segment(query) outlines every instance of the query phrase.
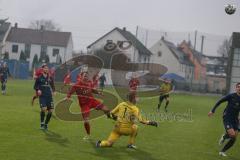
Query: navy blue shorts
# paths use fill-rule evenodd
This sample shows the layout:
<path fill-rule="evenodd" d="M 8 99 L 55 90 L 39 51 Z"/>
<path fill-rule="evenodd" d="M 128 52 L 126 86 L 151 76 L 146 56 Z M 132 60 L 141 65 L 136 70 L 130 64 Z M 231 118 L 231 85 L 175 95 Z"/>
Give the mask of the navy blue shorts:
<path fill-rule="evenodd" d="M 169 96 L 169 94 L 164 94 L 166 95 L 162 95 L 159 97 L 159 101 L 163 101 L 163 100 L 168 98 Z"/>
<path fill-rule="evenodd" d="M 52 97 L 46 97 L 40 96 L 39 99 L 40 108 L 47 107 L 48 111 L 50 109 L 54 109 L 54 105 Z"/>
<path fill-rule="evenodd" d="M 226 131 L 230 129 L 234 129 L 236 131 L 240 129 L 239 127 L 239 123 L 238 119 L 223 118 L 223 121 L 224 127 Z"/>

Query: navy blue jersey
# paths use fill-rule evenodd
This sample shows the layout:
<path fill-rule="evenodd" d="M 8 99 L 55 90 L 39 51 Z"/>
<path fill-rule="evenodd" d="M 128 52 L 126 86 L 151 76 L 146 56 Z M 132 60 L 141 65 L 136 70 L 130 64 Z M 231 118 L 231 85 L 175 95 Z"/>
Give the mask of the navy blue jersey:
<path fill-rule="evenodd" d="M 225 118 L 237 119 L 240 111 L 240 96 L 236 93 L 233 93 L 229 94 L 220 99 L 215 105 L 212 110 L 213 114 L 217 108 L 220 104 L 224 102 L 228 102 L 228 103 L 223 113 L 224 118 L 227 117 Z"/>
<path fill-rule="evenodd" d="M 7 67 L 1 67 L 0 70 L 0 75 L 2 79 L 7 79 L 8 77 L 9 76 L 10 76 L 9 68 Z"/>
<path fill-rule="evenodd" d="M 37 78 L 34 85 L 34 88 L 37 92 L 37 90 L 41 90 L 42 94 L 41 96 L 45 97 L 52 96 L 52 90 L 54 93 L 55 89 L 54 82 L 52 78 L 48 76 L 46 77 L 43 75 L 41 75 L 41 76 Z"/>

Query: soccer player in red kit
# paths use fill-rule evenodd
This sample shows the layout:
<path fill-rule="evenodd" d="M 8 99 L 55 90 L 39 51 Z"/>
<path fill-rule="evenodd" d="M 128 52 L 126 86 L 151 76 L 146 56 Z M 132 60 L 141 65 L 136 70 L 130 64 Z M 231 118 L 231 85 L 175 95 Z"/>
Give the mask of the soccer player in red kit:
<path fill-rule="evenodd" d="M 140 83 L 136 75 L 137 74 L 134 74 L 129 82 L 129 92 L 135 96 L 135 99 L 137 94 L 137 89 L 140 84 Z"/>
<path fill-rule="evenodd" d="M 87 72 L 83 72 L 80 80 L 75 83 L 70 90 L 67 95 L 67 99 L 69 99 L 73 93 L 77 93 L 76 94 L 78 97 L 79 104 L 81 109 L 82 115 L 84 122 L 84 126 L 87 133 L 87 134 L 84 138 L 85 140 L 90 138 L 90 129 L 89 118 L 91 109 L 102 110 L 109 118 L 110 116 L 110 110 L 104 105 L 93 97 L 93 93 L 96 94 L 100 94 L 102 93 L 95 89 L 94 89 L 92 81 L 88 79 L 88 74 Z"/>

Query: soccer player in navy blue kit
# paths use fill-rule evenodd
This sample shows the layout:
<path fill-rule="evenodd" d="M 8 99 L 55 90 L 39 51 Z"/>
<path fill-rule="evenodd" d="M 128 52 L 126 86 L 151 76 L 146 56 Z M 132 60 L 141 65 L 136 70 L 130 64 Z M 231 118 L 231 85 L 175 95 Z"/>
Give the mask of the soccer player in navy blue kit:
<path fill-rule="evenodd" d="M 223 122 L 226 132 L 226 134 L 222 136 L 219 142 L 219 144 L 223 144 L 225 140 L 229 139 L 228 140 L 228 141 L 218 154 L 222 156 L 228 156 L 224 153 L 233 146 L 236 140 L 238 134 L 238 130 L 239 120 L 238 118 L 240 110 L 240 82 L 236 84 L 236 92 L 234 93 L 229 94 L 225 96 L 218 101 L 213 108 L 208 114 L 209 117 L 213 116 L 215 112 L 216 109 L 224 102 L 228 102 L 228 103 L 223 113 Z"/>
<path fill-rule="evenodd" d="M 55 89 L 54 83 L 53 79 L 49 76 L 49 70 L 47 65 L 43 65 L 42 67 L 43 71 L 42 75 L 37 78 L 34 85 L 34 89 L 35 89 L 39 97 L 39 102 L 41 110 L 40 115 L 41 124 L 40 125 L 41 129 L 46 130 L 48 129 L 48 124 L 51 118 L 53 109 L 54 109 L 54 105 L 52 96 L 53 96 Z M 47 113 L 46 117 L 45 119 L 45 115 Z"/>
<path fill-rule="evenodd" d="M 9 69 L 6 62 L 5 61 L 2 67 L 0 67 L 0 74 L 1 86 L 2 94 L 5 95 L 6 93 L 6 85 L 8 77 L 8 76 L 12 76 L 11 75 L 9 71 Z"/>

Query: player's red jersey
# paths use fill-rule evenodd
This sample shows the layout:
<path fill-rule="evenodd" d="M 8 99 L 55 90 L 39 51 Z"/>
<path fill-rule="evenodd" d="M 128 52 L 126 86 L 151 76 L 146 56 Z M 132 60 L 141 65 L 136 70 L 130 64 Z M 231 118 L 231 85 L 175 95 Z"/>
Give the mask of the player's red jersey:
<path fill-rule="evenodd" d="M 67 96 L 69 99 L 71 95 L 75 92 L 77 94 L 80 107 L 81 107 L 82 115 L 85 118 L 89 117 L 90 112 L 91 108 L 97 109 L 101 109 L 103 106 L 104 105 L 93 97 L 93 85 L 92 81 L 88 81 L 84 82 L 82 80 L 77 82 L 76 82 L 72 87 L 70 91 L 69 91 Z"/>
<path fill-rule="evenodd" d="M 135 90 L 136 91 L 138 86 L 139 86 L 140 83 L 138 79 L 136 78 L 132 78 L 129 82 L 129 86 L 130 90 Z"/>
<path fill-rule="evenodd" d="M 43 71 L 43 69 L 41 68 L 37 68 L 36 70 L 35 68 L 34 79 L 36 79 L 42 75 Z"/>
<path fill-rule="evenodd" d="M 71 73 L 66 74 L 64 77 L 64 81 L 62 82 L 66 85 L 70 84 L 71 82 Z"/>
<path fill-rule="evenodd" d="M 49 76 L 53 78 L 54 80 L 55 74 L 55 69 L 53 68 L 52 67 L 49 71 Z"/>
<path fill-rule="evenodd" d="M 77 81 L 72 87 L 68 94 L 68 97 L 70 97 L 75 91 L 78 97 L 79 101 L 80 105 L 81 104 L 87 103 L 89 100 L 93 98 L 93 96 L 92 92 L 93 88 L 92 81 L 87 81 L 85 82 L 81 80 L 79 81 Z"/>

